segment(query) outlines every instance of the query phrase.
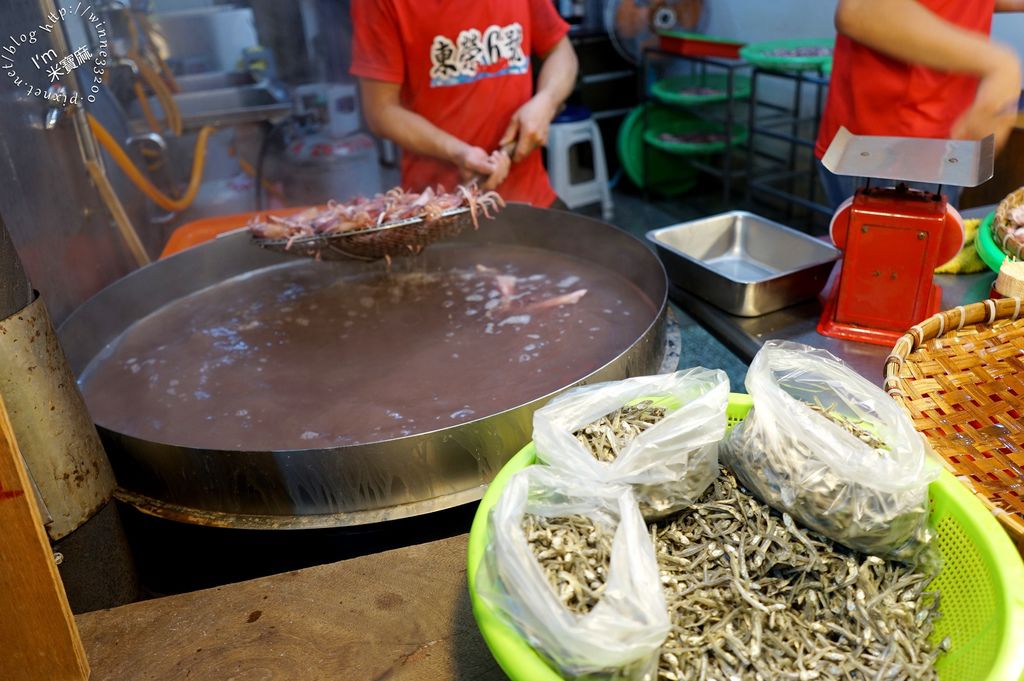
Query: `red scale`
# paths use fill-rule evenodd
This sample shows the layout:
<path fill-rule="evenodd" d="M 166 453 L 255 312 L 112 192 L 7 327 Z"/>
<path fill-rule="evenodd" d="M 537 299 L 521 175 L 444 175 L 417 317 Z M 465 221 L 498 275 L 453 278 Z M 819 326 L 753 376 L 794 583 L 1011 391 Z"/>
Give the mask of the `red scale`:
<path fill-rule="evenodd" d="M 830 230 L 832 240 L 844 253 L 840 269 L 833 281 L 817 331 L 823 335 L 891 347 L 911 327 L 942 309 L 942 290 L 932 282 L 934 269 L 953 258 L 964 245 L 964 229 L 962 219 L 941 194 L 911 189 L 902 184 L 895 187 L 862 188 L 835 213 Z M 835 174 L 974 187 L 992 176 L 992 138 L 979 142 L 855 136 L 841 128 L 822 161 Z"/>

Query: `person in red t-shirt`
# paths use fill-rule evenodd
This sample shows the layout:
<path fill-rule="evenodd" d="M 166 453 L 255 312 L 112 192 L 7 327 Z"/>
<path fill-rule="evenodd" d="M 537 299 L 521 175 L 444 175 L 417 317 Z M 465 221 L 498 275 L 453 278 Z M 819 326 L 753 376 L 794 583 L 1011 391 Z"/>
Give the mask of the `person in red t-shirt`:
<path fill-rule="evenodd" d="M 373 133 L 395 141 L 404 150 L 401 167 L 403 186 L 414 191 L 439 184 L 451 191 L 455 185 L 478 178 L 484 188 L 497 188 L 504 198 L 549 208 L 557 199 L 542 163 L 539 147 L 546 143 L 550 122 L 574 86 L 578 67 L 576 55 L 567 37 L 568 27 L 548 0 L 352 0 L 354 43 L 351 73 L 358 77 L 364 114 Z M 534 94 L 531 73 L 531 56 L 543 60 Z M 500 148 L 515 143 L 511 156 Z"/>
<path fill-rule="evenodd" d="M 1022 86 L 1020 61 L 1013 49 L 989 40 L 993 11 L 1024 11 L 1024 0 L 840 0 L 836 14 L 837 38 L 829 93 L 815 148 L 816 158 L 821 159 L 841 125 L 859 135 L 978 139 L 995 133 L 998 148 L 1004 144 L 1014 123 Z M 834 208 L 854 193 L 857 179 L 833 175 L 819 163 L 823 185 Z M 960 188 L 946 188 L 954 204 Z"/>

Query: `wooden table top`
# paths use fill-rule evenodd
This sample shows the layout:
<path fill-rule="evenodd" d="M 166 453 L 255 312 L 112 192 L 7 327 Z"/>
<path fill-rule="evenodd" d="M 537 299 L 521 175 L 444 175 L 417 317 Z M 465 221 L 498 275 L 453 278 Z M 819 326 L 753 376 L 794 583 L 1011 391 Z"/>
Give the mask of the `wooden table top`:
<path fill-rule="evenodd" d="M 466 581 L 466 534 L 451 538 L 197 592 L 144 601 L 108 610 L 82 614 L 76 618 L 95 681 L 178 681 L 183 680 L 252 681 L 361 680 L 380 681 L 427 680 L 491 681 L 505 678 L 486 648 L 472 616 Z"/>

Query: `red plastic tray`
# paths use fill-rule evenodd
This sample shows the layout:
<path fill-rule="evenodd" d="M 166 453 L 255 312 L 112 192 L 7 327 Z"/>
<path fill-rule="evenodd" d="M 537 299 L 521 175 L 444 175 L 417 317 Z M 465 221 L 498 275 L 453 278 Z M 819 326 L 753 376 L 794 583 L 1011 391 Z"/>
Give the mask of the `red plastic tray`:
<path fill-rule="evenodd" d="M 685 56 L 708 57 L 718 57 L 738 59 L 740 50 L 746 44 L 738 42 L 696 34 L 666 32 L 659 34 L 659 45 L 660 49 Z"/>

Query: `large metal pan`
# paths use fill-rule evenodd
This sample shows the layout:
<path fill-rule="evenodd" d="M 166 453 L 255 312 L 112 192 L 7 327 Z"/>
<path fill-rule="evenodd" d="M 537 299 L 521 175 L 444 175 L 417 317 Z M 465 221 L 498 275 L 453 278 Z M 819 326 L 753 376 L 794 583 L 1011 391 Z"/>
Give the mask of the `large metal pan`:
<path fill-rule="evenodd" d="M 480 499 L 486 485 L 506 461 L 531 438 L 533 412 L 556 393 L 548 393 L 503 412 L 440 430 L 373 443 L 326 449 L 279 451 L 230 451 L 173 446 L 140 439 L 97 425 L 120 484 L 118 496 L 146 513 L 173 520 L 209 526 L 260 529 L 322 528 L 373 523 L 435 511 Z M 568 213 L 510 204 L 495 221 L 484 222 L 479 231 L 464 233 L 458 240 L 491 245 L 514 244 L 544 248 L 578 257 L 618 272 L 639 288 L 654 303 L 644 332 L 626 350 L 573 385 L 657 372 L 664 351 L 667 290 L 666 275 L 658 258 L 639 240 L 608 224 Z M 111 285 L 79 307 L 58 331 L 75 375 L 80 375 L 89 362 L 129 326 L 168 303 L 242 273 L 283 263 L 290 257 L 252 246 L 247 234 L 237 232 L 142 268 Z M 343 273 L 359 273 L 364 263 L 331 263 Z"/>

